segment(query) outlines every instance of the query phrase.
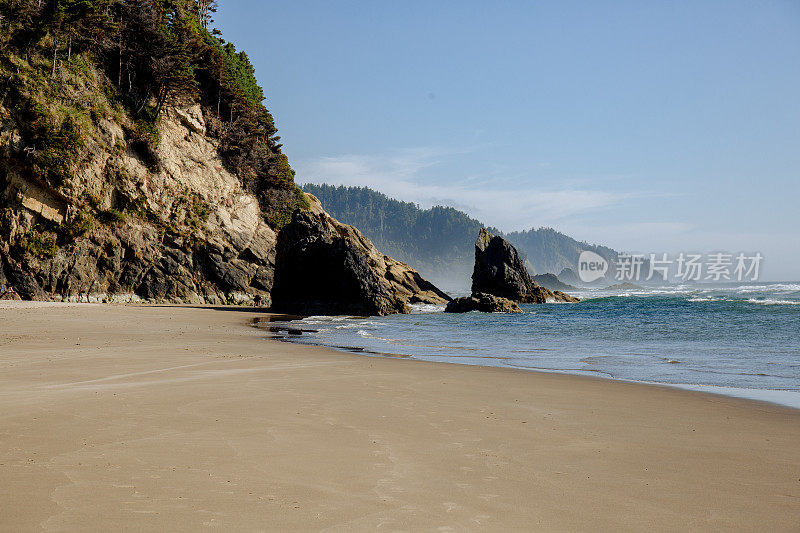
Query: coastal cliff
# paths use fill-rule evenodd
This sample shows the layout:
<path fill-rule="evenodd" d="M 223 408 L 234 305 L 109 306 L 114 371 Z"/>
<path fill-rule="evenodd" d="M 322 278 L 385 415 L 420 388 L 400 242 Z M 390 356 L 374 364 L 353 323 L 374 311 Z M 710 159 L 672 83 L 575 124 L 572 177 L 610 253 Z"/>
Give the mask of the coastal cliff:
<path fill-rule="evenodd" d="M 276 233 L 266 220 L 255 196 L 244 189 L 239 178 L 226 168 L 218 153 L 218 143 L 208 135 L 202 110 L 198 104 L 167 109 L 157 123 L 160 144 L 150 155 L 158 165 L 142 159 L 124 133 L 131 125 L 123 115 L 116 120 L 100 119 L 91 135 L 86 136 L 86 157 L 60 187 L 52 187 L 36 174 L 18 170 L 8 164 L 26 143 L 11 117 L 4 121 L 5 136 L 17 142 L 4 144 L 2 233 L 0 283 L 14 285 L 25 298 L 74 297 L 83 292 L 96 298 L 223 303 L 246 298 L 245 293 L 268 295 L 272 287 Z"/>
<path fill-rule="evenodd" d="M 312 207 L 309 198 L 294 184 L 294 172 L 282 150 L 272 116 L 266 108 L 248 57 L 207 28 L 210 20 L 196 0 L 182 0 L 165 4 L 146 2 L 67 2 L 63 5 L 24 1 L 0 4 L 3 34 L 0 38 L 0 287 L 12 286 L 24 299 L 178 302 L 221 304 L 247 302 L 258 296 L 268 306 L 274 287 L 278 233 Z M 388 304 L 361 309 L 378 314 L 406 311 L 408 301 L 427 301 L 429 292 L 444 303 L 446 297 L 405 265 L 380 254 L 355 229 L 347 230 L 370 258 L 363 266 L 382 281 L 378 284 L 393 295 Z M 344 227 L 326 215 L 317 202 L 313 213 L 319 223 L 312 231 Z M 298 230 L 292 225 L 281 239 L 285 250 L 291 249 Z M 301 286 L 289 282 L 276 292 L 284 300 Z M 372 299 L 370 291 L 349 297 Z"/>
<path fill-rule="evenodd" d="M 83 294 L 99 300 L 139 300 L 182 302 L 234 303 L 259 295 L 267 299 L 272 287 L 276 233 L 294 211 L 308 206 L 284 154 L 248 57 L 210 31 L 197 1 L 183 0 L 167 4 L 147 2 L 0 2 L 0 19 L 4 23 L 0 48 L 0 284 L 13 286 L 24 299 L 73 299 Z"/>

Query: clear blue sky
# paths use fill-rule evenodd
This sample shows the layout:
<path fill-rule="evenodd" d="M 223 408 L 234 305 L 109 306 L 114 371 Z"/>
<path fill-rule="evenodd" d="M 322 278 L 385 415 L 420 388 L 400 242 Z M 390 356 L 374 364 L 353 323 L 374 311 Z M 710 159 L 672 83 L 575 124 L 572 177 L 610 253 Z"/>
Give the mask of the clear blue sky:
<path fill-rule="evenodd" d="M 449 204 L 505 231 L 549 225 L 576 237 L 636 252 L 763 252 L 765 274 L 772 279 L 800 279 L 800 1 L 516 1 L 290 1 L 222 0 L 215 22 L 225 37 L 250 54 L 298 181 L 367 185 L 398 198 L 422 204 Z"/>

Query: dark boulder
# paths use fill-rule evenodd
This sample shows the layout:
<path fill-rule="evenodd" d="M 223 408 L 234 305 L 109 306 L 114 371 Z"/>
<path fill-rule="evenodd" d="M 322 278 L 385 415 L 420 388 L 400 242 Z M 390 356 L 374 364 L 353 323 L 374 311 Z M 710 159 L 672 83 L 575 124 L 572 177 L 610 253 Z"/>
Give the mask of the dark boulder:
<path fill-rule="evenodd" d="M 569 295 L 561 291 L 555 290 L 557 291 L 553 291 L 553 299 L 558 302 L 569 303 L 576 303 L 580 302 L 580 299 Z"/>
<path fill-rule="evenodd" d="M 463 313 L 473 311 L 488 312 L 511 313 L 521 313 L 522 311 L 516 303 L 508 299 L 483 293 L 478 293 L 471 296 L 458 298 L 447 304 L 444 312 L 457 313 Z"/>
<path fill-rule="evenodd" d="M 40 300 L 47 301 L 49 297 L 34 276 L 11 257 L 5 256 L 0 252 L 0 279 L 7 288 L 12 287 L 21 299 L 30 300 Z"/>
<path fill-rule="evenodd" d="M 299 314 L 337 314 L 382 315 L 409 312 L 409 303 L 445 304 L 450 298 L 405 264 L 383 255 L 356 228 L 338 222 L 317 206 L 311 211 L 298 211 L 294 213 L 292 221 L 281 230 L 277 240 L 272 306 L 275 311 Z"/>

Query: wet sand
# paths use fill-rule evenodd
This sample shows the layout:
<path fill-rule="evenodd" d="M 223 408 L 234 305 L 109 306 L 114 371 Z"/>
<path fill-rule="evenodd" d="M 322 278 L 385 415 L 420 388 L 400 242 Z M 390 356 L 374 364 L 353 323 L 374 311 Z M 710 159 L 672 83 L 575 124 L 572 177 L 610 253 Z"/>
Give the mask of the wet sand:
<path fill-rule="evenodd" d="M 251 318 L 268 316 L 252 310 L 86 305 L 31 306 L 2 302 L 0 309 L 0 531 L 95 531 L 300 530 L 628 530 L 730 530 L 797 531 L 800 527 L 800 410 L 745 400 L 662 387 L 573 376 L 361 356 L 265 340 L 263 332 L 247 326 Z"/>

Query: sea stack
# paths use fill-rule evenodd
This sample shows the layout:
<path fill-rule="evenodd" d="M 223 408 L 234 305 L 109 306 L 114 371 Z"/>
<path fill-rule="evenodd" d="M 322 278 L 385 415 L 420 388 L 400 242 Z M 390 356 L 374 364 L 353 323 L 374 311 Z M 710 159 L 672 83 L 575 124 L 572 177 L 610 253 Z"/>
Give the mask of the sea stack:
<path fill-rule="evenodd" d="M 553 292 L 541 286 L 533 280 L 514 246 L 502 237 L 493 235 L 486 230 L 482 228 L 479 233 L 475 246 L 475 263 L 472 278 L 472 294 L 486 293 L 522 303 L 544 303 L 548 301 L 575 302 L 579 300 L 560 291 Z"/>

